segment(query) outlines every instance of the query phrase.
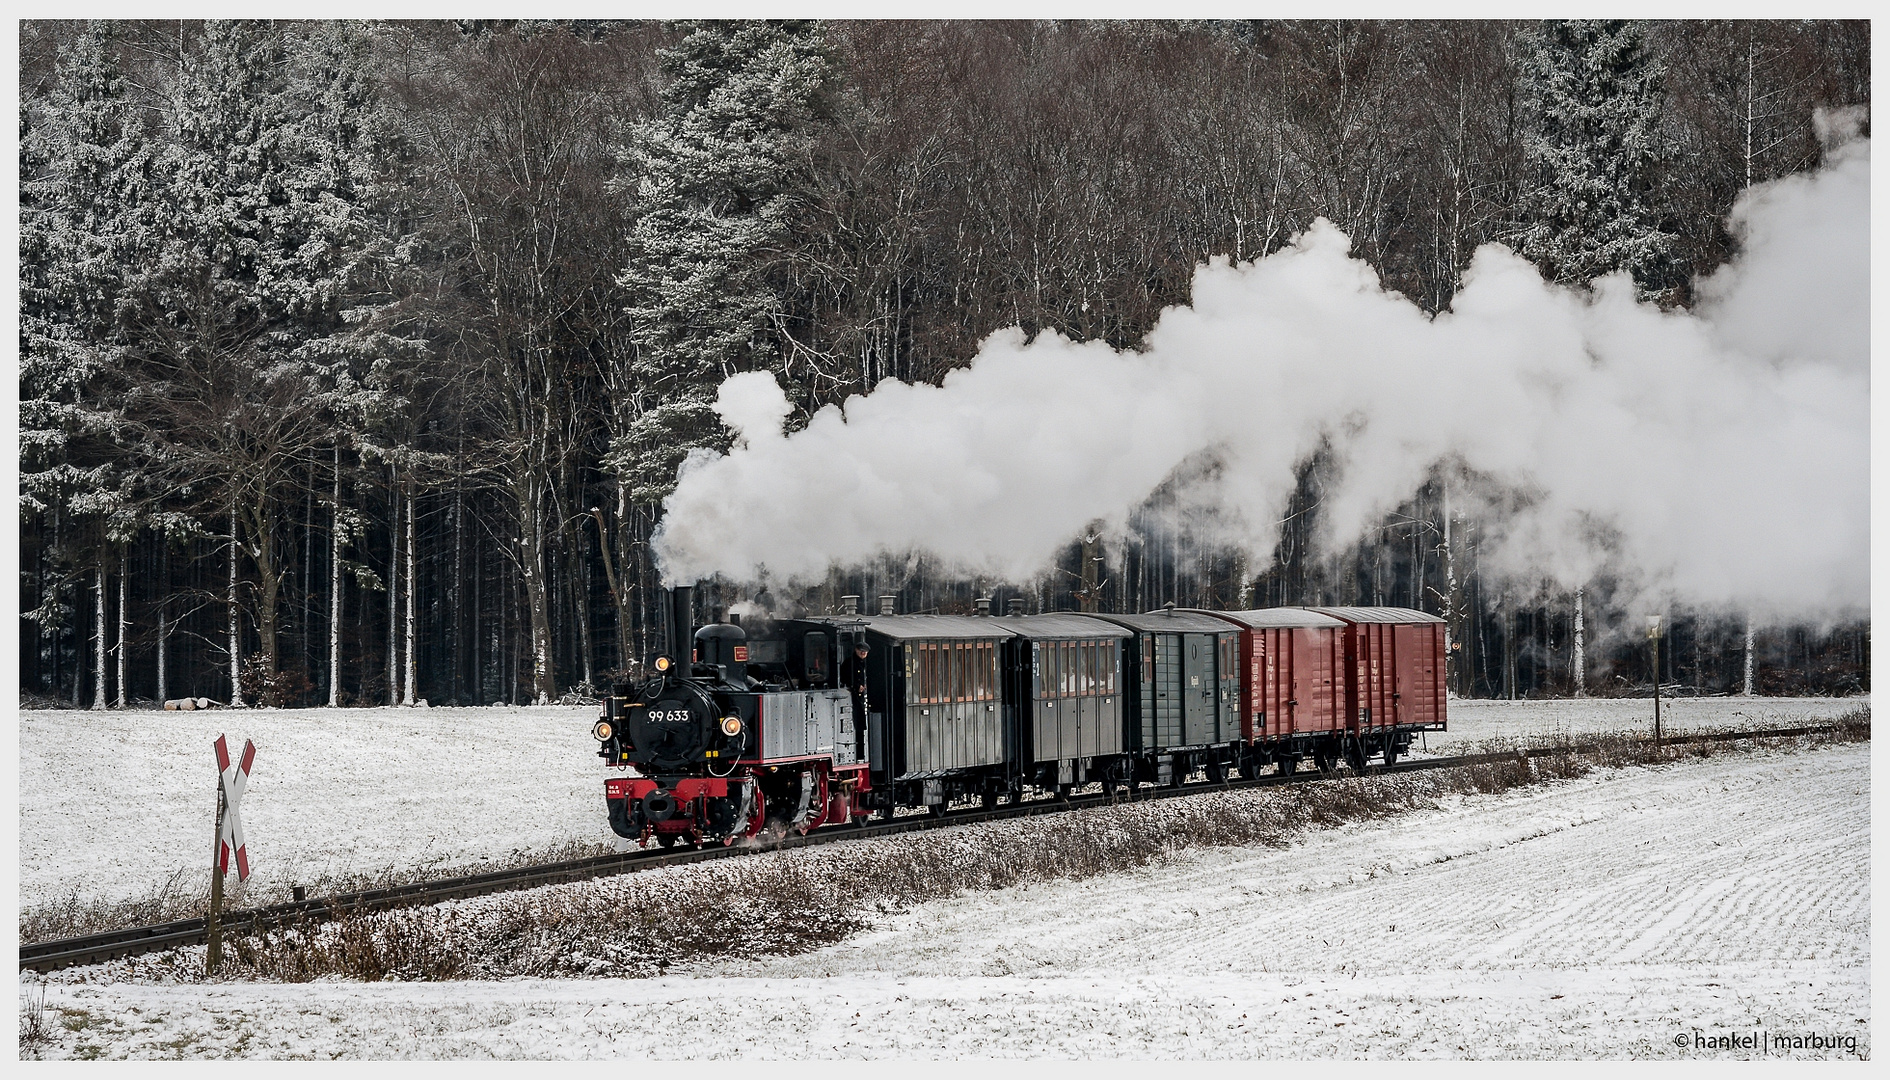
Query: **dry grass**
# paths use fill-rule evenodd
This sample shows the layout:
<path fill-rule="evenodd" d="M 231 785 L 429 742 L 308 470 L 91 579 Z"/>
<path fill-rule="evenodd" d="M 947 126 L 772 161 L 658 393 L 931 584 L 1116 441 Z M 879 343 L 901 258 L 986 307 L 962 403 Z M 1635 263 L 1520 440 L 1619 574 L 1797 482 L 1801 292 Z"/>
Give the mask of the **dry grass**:
<path fill-rule="evenodd" d="M 58 901 L 20 910 L 18 939 L 24 943 L 61 939 L 203 917 L 209 902 L 208 869 L 187 876 L 182 870 L 145 896 L 115 900 L 88 899 L 74 893 Z M 470 864 L 327 874 L 303 883 L 309 899 L 327 898 L 384 888 L 610 854 L 613 849 L 605 843 L 573 842 L 555 848 L 531 851 L 515 850 L 504 857 Z M 266 887 L 236 890 L 233 878 L 226 884 L 236 891 L 226 894 L 226 910 L 237 906 L 262 907 L 291 901 L 291 883 L 281 881 Z"/>
<path fill-rule="evenodd" d="M 18 1043 L 22 1051 L 36 1049 L 47 1041 L 52 1032 L 47 1018 L 46 995 L 46 985 L 43 981 L 32 980 L 21 984 L 21 1008 Z"/>

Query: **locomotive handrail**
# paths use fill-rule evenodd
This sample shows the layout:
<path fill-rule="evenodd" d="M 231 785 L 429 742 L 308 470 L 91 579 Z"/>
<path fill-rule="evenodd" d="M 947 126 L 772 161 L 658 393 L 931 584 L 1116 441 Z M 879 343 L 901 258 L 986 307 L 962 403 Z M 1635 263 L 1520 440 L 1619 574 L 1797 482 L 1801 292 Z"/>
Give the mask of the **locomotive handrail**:
<path fill-rule="evenodd" d="M 1111 805 L 1110 795 L 1100 793 L 1062 798 L 1049 797 L 994 807 L 971 807 L 935 816 L 929 814 L 828 826 L 804 836 L 789 835 L 772 844 L 744 844 L 679 851 L 647 849 L 405 884 L 226 912 L 220 918 L 225 934 L 250 933 L 406 906 L 426 904 L 764 852 Z M 72 965 L 96 963 L 204 942 L 206 920 L 197 918 L 20 945 L 20 969 L 44 972 Z M 1590 742 L 1445 757 L 1410 759 L 1391 765 L 1370 765 L 1363 773 L 1309 771 L 1221 781 L 1203 781 L 1135 791 L 1132 801 L 1182 797 L 1210 792 L 1328 781 L 1363 775 L 1386 775 L 1590 752 L 1601 749 L 1601 742 Z M 1667 737 L 1666 745 L 1797 737 L 1827 733 L 1841 727 L 1834 723 L 1801 727 L 1711 732 Z"/>

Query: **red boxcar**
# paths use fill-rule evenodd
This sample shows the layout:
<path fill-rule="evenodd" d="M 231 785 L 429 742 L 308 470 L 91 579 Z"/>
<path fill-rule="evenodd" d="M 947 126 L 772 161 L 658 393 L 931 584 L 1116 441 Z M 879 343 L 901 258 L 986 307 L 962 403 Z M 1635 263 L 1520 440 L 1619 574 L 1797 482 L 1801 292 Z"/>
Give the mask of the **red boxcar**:
<path fill-rule="evenodd" d="M 1347 625 L 1342 619 L 1303 608 L 1274 608 L 1232 612 L 1202 611 L 1240 626 L 1241 698 L 1242 736 L 1250 743 L 1280 742 L 1292 736 L 1322 735 L 1345 730 L 1346 706 L 1344 687 L 1339 683 L 1344 669 L 1344 638 Z"/>
<path fill-rule="evenodd" d="M 1445 730 L 1447 718 L 1445 671 L 1444 619 L 1413 609 L 1378 607 L 1320 607 L 1307 610 L 1333 617 L 1345 623 L 1343 653 L 1347 673 L 1344 690 L 1347 729 L 1361 734 L 1389 730 Z"/>

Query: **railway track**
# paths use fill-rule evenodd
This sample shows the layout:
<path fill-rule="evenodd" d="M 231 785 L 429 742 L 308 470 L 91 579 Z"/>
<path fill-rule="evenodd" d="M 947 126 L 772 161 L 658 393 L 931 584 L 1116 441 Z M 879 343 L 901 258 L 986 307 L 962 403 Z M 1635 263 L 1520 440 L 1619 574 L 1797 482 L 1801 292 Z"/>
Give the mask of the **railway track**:
<path fill-rule="evenodd" d="M 648 849 L 429 881 L 225 912 L 220 919 L 226 934 L 235 935 L 405 906 L 426 904 L 770 851 L 984 822 L 1028 817 L 1110 804 L 1107 795 L 1094 794 L 1060 799 L 1039 799 L 1021 803 L 826 827 L 805 836 L 790 836 L 773 845 L 675 850 Z M 204 942 L 207 920 L 195 918 L 79 937 L 21 944 L 20 969 L 42 971 L 101 962 Z M 1369 767 L 1365 775 L 1390 775 L 1596 751 L 1600 744 L 1587 744 L 1415 760 Z M 1208 792 L 1320 782 L 1358 775 L 1347 771 L 1325 773 L 1312 771 L 1214 783 L 1205 781 L 1135 792 L 1134 801 L 1182 797 Z M 1662 740 L 1671 745 L 1805 736 L 1832 732 L 1839 725 L 1826 725 L 1685 735 Z"/>

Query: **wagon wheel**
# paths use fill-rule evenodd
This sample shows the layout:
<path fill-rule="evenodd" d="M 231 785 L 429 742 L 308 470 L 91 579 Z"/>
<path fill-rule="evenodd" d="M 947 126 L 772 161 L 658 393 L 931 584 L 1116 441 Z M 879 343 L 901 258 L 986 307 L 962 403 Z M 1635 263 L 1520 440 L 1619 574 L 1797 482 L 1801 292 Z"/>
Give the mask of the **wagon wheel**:
<path fill-rule="evenodd" d="M 1399 756 L 1399 751 L 1395 743 L 1387 744 L 1384 753 L 1384 761 L 1387 767 L 1393 765 Z"/>
<path fill-rule="evenodd" d="M 1364 773 L 1366 769 L 1366 754 L 1362 739 L 1354 737 L 1347 741 L 1345 748 L 1345 758 L 1347 763 L 1355 773 Z"/>
<path fill-rule="evenodd" d="M 1277 763 L 1277 771 L 1280 776 L 1291 775 L 1297 770 L 1298 758 L 1292 755 L 1288 755 L 1281 758 Z"/>
<path fill-rule="evenodd" d="M 1322 747 L 1314 750 L 1314 760 L 1316 768 L 1323 773 L 1334 772 L 1336 763 L 1334 757 L 1328 749 Z"/>

